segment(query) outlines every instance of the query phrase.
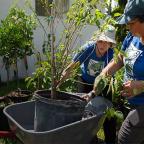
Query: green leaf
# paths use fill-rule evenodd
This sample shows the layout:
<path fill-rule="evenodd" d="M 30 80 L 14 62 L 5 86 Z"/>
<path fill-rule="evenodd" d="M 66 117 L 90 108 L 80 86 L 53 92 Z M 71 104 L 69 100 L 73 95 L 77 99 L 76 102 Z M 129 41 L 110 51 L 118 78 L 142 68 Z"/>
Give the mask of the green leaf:
<path fill-rule="evenodd" d="M 118 17 L 121 16 L 121 13 L 116 13 L 115 12 L 114 17 Z"/>

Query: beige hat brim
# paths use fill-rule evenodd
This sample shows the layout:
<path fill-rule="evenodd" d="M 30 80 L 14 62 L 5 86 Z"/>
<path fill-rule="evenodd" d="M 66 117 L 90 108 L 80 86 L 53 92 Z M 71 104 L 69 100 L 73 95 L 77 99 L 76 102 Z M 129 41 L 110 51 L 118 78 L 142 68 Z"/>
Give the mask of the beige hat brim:
<path fill-rule="evenodd" d="M 116 43 L 115 39 L 110 38 L 104 35 L 102 35 L 98 37 L 97 40 L 98 42 L 100 40 L 110 42 L 114 44 L 116 44 Z"/>

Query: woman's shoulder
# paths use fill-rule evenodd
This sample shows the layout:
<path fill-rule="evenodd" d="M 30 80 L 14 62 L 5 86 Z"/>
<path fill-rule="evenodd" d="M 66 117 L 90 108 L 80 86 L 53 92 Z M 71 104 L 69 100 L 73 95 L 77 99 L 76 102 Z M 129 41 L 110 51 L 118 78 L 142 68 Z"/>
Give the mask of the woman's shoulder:
<path fill-rule="evenodd" d="M 134 37 L 130 32 L 129 32 L 125 38 L 122 45 L 122 50 L 124 50 L 129 46 L 132 41 Z"/>
<path fill-rule="evenodd" d="M 83 45 L 86 47 L 92 47 L 97 43 L 93 41 L 92 41 L 88 41 Z"/>
<path fill-rule="evenodd" d="M 126 37 L 124 41 L 131 42 L 134 37 L 131 32 L 129 32 Z"/>
<path fill-rule="evenodd" d="M 81 50 L 88 50 L 88 51 L 94 48 L 96 43 L 97 42 L 91 41 L 89 41 L 85 43 L 81 48 Z"/>
<path fill-rule="evenodd" d="M 136 43 L 140 42 L 140 38 L 136 36 L 134 36 L 129 32 L 126 37 L 123 43 L 123 48 L 124 48 L 128 47 L 132 42 L 135 46 L 135 42 Z"/>
<path fill-rule="evenodd" d="M 114 52 L 113 48 L 109 48 L 108 51 L 109 53 L 113 54 Z"/>

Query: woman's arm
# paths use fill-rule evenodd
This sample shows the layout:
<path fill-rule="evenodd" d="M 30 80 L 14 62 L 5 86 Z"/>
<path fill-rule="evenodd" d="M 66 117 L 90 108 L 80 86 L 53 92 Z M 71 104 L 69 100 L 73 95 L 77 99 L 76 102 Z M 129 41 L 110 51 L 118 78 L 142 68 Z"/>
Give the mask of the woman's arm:
<path fill-rule="evenodd" d="M 102 71 L 99 76 L 98 75 L 95 79 L 93 90 L 89 93 L 83 96 L 82 97 L 88 101 L 92 99 L 95 96 L 100 94 L 101 92 L 106 86 L 108 84 L 109 78 L 110 77 L 121 68 L 123 67 L 123 56 L 119 54 L 118 57 L 117 61 L 114 60 L 114 59 L 111 61 L 109 63 Z"/>
<path fill-rule="evenodd" d="M 74 69 L 81 64 L 80 63 L 79 61 L 75 62 L 74 61 L 72 62 L 68 65 L 66 69 L 63 70 L 65 71 L 63 71 L 60 79 L 57 84 L 57 88 L 69 77 L 73 70 Z"/>
<path fill-rule="evenodd" d="M 100 75 L 106 75 L 104 76 L 110 75 L 111 76 L 116 73 L 119 69 L 123 67 L 123 57 L 120 53 L 118 56 L 118 59 L 116 60 L 112 59 L 109 63 L 102 71 Z"/>
<path fill-rule="evenodd" d="M 75 55 L 72 62 L 68 65 L 66 69 L 64 69 L 61 75 L 61 77 L 59 81 L 57 83 L 57 88 L 67 79 L 76 67 L 80 66 L 80 64 L 86 61 L 88 56 L 92 53 L 93 50 L 95 50 L 94 47 L 94 43 L 85 43 L 87 44 L 83 45 L 81 51 Z"/>

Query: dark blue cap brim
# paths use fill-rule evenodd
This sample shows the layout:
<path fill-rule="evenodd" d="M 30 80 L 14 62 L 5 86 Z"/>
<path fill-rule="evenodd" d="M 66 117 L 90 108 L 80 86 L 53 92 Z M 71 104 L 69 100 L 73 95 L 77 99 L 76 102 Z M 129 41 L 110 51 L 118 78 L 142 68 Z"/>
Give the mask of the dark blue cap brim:
<path fill-rule="evenodd" d="M 127 16 L 124 14 L 122 15 L 116 20 L 117 24 L 126 24 L 132 20 L 133 19 L 135 18 L 131 16 L 132 17 L 128 16 Z"/>

